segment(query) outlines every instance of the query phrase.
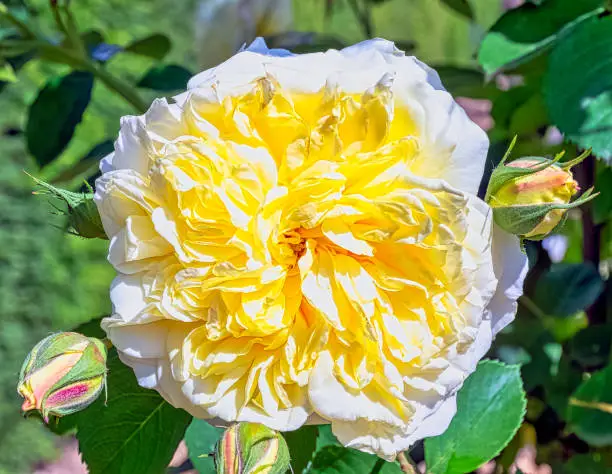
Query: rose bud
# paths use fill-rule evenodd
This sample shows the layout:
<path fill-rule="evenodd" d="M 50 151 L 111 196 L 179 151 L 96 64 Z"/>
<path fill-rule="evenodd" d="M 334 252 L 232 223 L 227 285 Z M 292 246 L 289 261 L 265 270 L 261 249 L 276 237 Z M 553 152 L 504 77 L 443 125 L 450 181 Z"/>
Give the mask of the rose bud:
<path fill-rule="evenodd" d="M 225 432 L 217 444 L 215 458 L 216 474 L 284 474 L 289 468 L 289 451 L 285 440 L 279 433 L 263 425 L 243 422 L 230 426 Z"/>
<path fill-rule="evenodd" d="M 67 208 L 66 210 L 58 209 L 61 214 L 67 215 L 68 219 L 68 233 L 86 238 L 98 238 L 107 239 L 97 207 L 93 199 L 93 189 L 88 185 L 90 192 L 85 193 L 79 192 L 74 192 L 59 188 L 36 178 L 32 177 L 38 185 L 42 187 L 43 191 L 34 192 L 34 194 L 47 194 L 64 202 Z"/>
<path fill-rule="evenodd" d="M 61 417 L 82 410 L 96 400 L 102 391 L 105 383 L 107 350 L 102 341 L 75 333 L 55 333 L 39 342 L 28 355 L 22 367 L 17 391 L 25 399 L 21 409 L 26 413 L 36 409 L 48 424 L 50 415 Z"/>
<path fill-rule="evenodd" d="M 567 216 L 567 211 L 588 202 L 596 196 L 591 188 L 578 199 L 573 202 L 570 201 L 580 189 L 570 170 L 572 166 L 581 162 L 588 156 L 588 152 L 571 161 L 564 163 L 559 162 L 563 154 L 558 155 L 554 160 L 538 157 L 527 157 L 506 163 L 511 148 L 506 156 L 492 174 L 486 198 L 487 203 L 493 208 L 495 222 L 506 231 L 530 240 L 540 240 L 562 226 Z"/>

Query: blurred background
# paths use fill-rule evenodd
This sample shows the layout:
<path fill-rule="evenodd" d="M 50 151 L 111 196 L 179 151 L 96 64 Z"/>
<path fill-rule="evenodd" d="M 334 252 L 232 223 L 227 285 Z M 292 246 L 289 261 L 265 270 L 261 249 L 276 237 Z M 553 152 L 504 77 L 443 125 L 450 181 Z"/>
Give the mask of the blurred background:
<path fill-rule="evenodd" d="M 65 447 L 36 420 L 24 420 L 19 413 L 20 402 L 15 390 L 19 369 L 25 355 L 36 342 L 52 331 L 70 328 L 111 311 L 107 292 L 114 270 L 105 262 L 107 241 L 65 236 L 63 216 L 49 217 L 54 210 L 46 199 L 32 195 L 33 183 L 24 170 L 48 180 L 76 185 L 95 168 L 95 162 L 116 136 L 120 117 L 134 112 L 131 106 L 96 81 L 92 100 L 68 147 L 59 158 L 41 168 L 27 151 L 24 136 L 28 108 L 49 76 L 64 72 L 67 67 L 34 60 L 24 64 L 19 74 L 19 81 L 9 85 L 0 83 L 0 154 L 0 438 L 0 474 L 16 474 L 38 472 L 76 472 L 77 454 L 69 450 L 62 460 L 64 471 L 51 471 L 48 463 L 58 459 Z M 431 65 L 476 67 L 475 53 L 483 35 L 505 9 L 520 3 L 500 0 L 472 0 L 474 21 L 469 21 L 456 10 L 438 0 L 391 0 L 367 3 L 367 10 L 355 11 L 355 0 L 131 0 L 80 0 L 72 4 L 72 10 L 81 29 L 103 31 L 107 44 L 124 44 L 158 32 L 171 38 L 172 48 L 163 63 L 179 65 L 194 74 L 231 56 L 242 44 L 258 35 L 270 36 L 273 46 L 320 42 L 341 47 L 374 35 L 390 39 Z M 125 55 L 114 58 L 107 66 L 113 74 L 135 81 L 154 62 L 145 56 Z M 30 0 L 25 3 L 13 1 L 35 18 L 40 28 L 52 35 L 54 23 L 49 11 L 49 0 Z M 488 101 L 462 100 L 463 104 L 482 128 L 490 129 L 493 125 Z M 148 89 L 142 94 L 147 101 L 157 94 Z"/>

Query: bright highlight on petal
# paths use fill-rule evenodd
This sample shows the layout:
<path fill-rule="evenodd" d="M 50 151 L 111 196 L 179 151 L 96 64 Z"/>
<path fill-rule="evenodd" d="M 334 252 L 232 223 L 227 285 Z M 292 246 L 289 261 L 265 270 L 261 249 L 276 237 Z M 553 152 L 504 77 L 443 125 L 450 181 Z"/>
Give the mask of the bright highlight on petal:
<path fill-rule="evenodd" d="M 119 273 L 111 292 L 115 313 L 102 324 L 124 360 L 134 368 L 142 386 L 154 387 L 173 404 L 204 418 L 263 423 L 272 429 L 293 430 L 310 421 L 329 422 L 343 444 L 391 458 L 417 440 L 444 431 L 454 412 L 454 395 L 490 345 L 492 334 L 512 319 L 524 274 L 525 260 L 514 237 L 494 238 L 491 211 L 475 196 L 486 156 L 487 138 L 440 86 L 436 73 L 383 40 L 373 40 L 339 51 L 298 56 L 272 54 L 256 44 L 257 53 L 246 51 L 191 80 L 190 89 L 172 104 L 157 100 L 144 117 L 125 118 L 115 152 L 102 164 L 105 172 L 97 182 L 96 199 L 111 244 L 109 258 Z M 503 274 L 497 262 L 510 258 L 518 270 Z"/>

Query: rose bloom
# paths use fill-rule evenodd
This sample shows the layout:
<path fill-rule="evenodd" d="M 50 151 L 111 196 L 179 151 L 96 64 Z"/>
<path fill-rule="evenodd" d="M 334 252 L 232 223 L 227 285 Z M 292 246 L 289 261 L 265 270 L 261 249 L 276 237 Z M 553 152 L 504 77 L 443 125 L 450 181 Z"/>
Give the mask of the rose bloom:
<path fill-rule="evenodd" d="M 493 226 L 491 209 L 476 196 L 488 149 L 487 137 L 452 99 L 433 70 L 383 40 L 372 40 L 338 51 L 300 55 L 269 49 L 259 40 L 224 63 L 192 78 L 187 91 L 170 101 L 156 100 L 144 116 L 123 118 L 114 153 L 103 160 L 95 198 L 110 242 L 109 259 L 119 273 L 110 290 L 115 311 L 102 324 L 124 362 L 133 368 L 140 384 L 159 391 L 171 404 L 213 422 L 254 421 L 278 430 L 294 430 L 308 423 L 329 423 L 342 444 L 390 459 L 420 439 L 444 432 L 456 411 L 456 393 L 490 346 L 493 335 L 513 319 L 527 266 L 517 238 Z"/>

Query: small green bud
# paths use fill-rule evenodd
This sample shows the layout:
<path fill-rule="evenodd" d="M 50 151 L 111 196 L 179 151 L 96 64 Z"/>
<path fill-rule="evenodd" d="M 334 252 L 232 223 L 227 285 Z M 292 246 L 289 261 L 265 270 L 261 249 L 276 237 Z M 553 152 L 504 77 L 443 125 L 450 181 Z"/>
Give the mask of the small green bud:
<path fill-rule="evenodd" d="M 82 410 L 97 399 L 104 387 L 107 372 L 106 365 L 107 352 L 103 341 L 76 333 L 55 333 L 39 342 L 28 355 L 21 369 L 17 391 L 24 399 L 22 408 L 23 412 L 38 411 L 48 424 L 50 415 L 61 417 Z"/>
<path fill-rule="evenodd" d="M 564 224 L 568 210 L 579 206 L 596 197 L 590 189 L 577 200 L 571 203 L 572 198 L 580 189 L 569 168 L 586 159 L 588 152 L 571 161 L 561 164 L 562 153 L 552 160 L 540 157 L 526 157 L 508 163 L 507 160 L 515 142 L 513 142 L 508 152 L 498 167 L 492 173 L 485 200 L 493 209 L 495 222 L 505 230 L 523 238 L 533 240 L 540 240 Z"/>
<path fill-rule="evenodd" d="M 67 211 L 59 210 L 68 216 L 68 231 L 73 234 L 86 238 L 98 238 L 107 239 L 96 204 L 93 199 L 94 195 L 93 192 L 83 193 L 73 192 L 58 188 L 48 183 L 33 177 L 37 184 L 45 190 L 41 192 L 35 192 L 35 194 L 47 194 L 59 199 L 65 203 L 67 207 Z"/>
<path fill-rule="evenodd" d="M 285 474 L 289 467 L 290 459 L 288 447 L 283 437 L 277 432 L 268 428 L 263 425 L 243 422 L 230 426 L 225 432 L 217 444 L 215 458 L 216 474 Z"/>

